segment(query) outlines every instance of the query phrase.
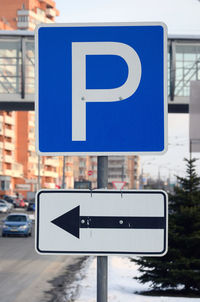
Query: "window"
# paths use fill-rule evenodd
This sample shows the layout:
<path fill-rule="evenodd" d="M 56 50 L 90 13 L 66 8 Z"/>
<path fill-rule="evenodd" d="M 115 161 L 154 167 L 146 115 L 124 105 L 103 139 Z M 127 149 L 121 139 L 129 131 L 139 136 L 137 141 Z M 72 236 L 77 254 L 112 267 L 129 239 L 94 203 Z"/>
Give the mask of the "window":
<path fill-rule="evenodd" d="M 11 183 L 7 180 L 1 180 L 1 190 L 4 191 L 9 190 L 10 184 Z"/>
<path fill-rule="evenodd" d="M 44 11 L 39 8 L 37 8 L 37 14 L 41 16 L 45 16 L 45 11 Z"/>
<path fill-rule="evenodd" d="M 18 22 L 28 22 L 29 20 L 28 16 L 18 16 Z"/>
<path fill-rule="evenodd" d="M 21 215 L 11 215 L 7 217 L 6 221 L 12 221 L 23 222 L 27 221 L 27 217 L 24 215 L 25 216 Z"/>
<path fill-rule="evenodd" d="M 21 60 L 20 39 L 5 39 L 1 38 L 0 41 L 0 94 L 8 94 L 10 93 L 15 94 L 20 93 L 21 85 Z"/>
<path fill-rule="evenodd" d="M 176 46 L 176 72 L 175 95 L 180 96 L 189 96 L 190 90 L 190 81 L 195 80 L 199 80 L 200 78 L 200 64 L 198 63 L 200 59 L 200 45 L 198 44 L 186 44 L 177 43 Z"/>

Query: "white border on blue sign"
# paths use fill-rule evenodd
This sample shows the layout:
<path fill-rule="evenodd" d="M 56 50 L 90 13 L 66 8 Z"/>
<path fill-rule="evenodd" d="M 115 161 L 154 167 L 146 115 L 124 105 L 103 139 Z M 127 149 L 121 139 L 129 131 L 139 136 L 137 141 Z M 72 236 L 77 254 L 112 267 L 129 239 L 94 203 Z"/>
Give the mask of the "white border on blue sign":
<path fill-rule="evenodd" d="M 37 25 L 35 29 L 35 133 L 36 151 L 38 155 L 43 156 L 89 156 L 104 156 L 127 155 L 162 155 L 167 152 L 168 148 L 168 103 L 167 86 L 168 82 L 167 63 L 167 40 L 168 34 L 167 25 L 162 22 L 109 22 L 103 23 L 55 23 L 47 24 L 45 23 Z M 91 27 L 118 26 L 162 26 L 164 35 L 163 39 L 164 53 L 163 59 L 164 59 L 163 65 L 164 67 L 164 148 L 162 151 L 150 152 L 152 151 L 142 152 L 136 152 L 132 151 L 120 152 L 116 151 L 108 152 L 88 152 L 82 152 L 78 151 L 68 152 L 43 152 L 39 150 L 39 110 L 38 112 L 39 91 L 38 60 L 38 32 L 40 28 L 45 27 L 87 27 Z"/>

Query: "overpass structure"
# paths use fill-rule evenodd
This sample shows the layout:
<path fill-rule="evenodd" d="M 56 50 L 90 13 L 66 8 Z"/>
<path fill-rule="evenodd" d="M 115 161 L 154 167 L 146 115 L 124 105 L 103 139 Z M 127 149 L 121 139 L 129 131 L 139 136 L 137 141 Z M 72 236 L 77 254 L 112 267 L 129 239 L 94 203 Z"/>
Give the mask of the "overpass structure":
<path fill-rule="evenodd" d="M 35 82 L 34 73 L 35 58 L 34 51 L 34 32 L 30 31 L 18 30 L 16 31 L 0 31 L 0 110 L 12 111 L 17 110 L 23 111 L 26 110 L 34 110 L 34 80 Z M 194 80 L 200 80 L 200 35 L 192 35 L 172 36 L 172 35 L 168 37 L 168 113 L 185 113 L 189 112 L 190 82 Z"/>

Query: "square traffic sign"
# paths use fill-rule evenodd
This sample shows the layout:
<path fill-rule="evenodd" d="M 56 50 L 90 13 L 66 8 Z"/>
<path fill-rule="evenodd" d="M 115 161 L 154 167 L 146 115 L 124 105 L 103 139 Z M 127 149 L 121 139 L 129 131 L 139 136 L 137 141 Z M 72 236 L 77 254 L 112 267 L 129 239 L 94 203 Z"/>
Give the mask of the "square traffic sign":
<path fill-rule="evenodd" d="M 109 155 L 153 153 L 162 153 L 166 151 L 167 140 L 166 136 L 167 120 L 167 39 L 166 26 L 161 23 L 118 23 L 94 24 L 45 24 L 37 28 L 36 33 L 36 119 L 37 123 L 36 138 L 37 151 L 42 155 Z"/>

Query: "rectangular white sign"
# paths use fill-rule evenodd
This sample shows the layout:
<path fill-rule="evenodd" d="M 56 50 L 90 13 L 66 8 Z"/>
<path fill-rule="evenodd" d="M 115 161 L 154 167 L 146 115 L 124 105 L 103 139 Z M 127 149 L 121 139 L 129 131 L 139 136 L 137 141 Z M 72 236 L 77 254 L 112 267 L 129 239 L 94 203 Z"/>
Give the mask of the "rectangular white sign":
<path fill-rule="evenodd" d="M 95 254 L 99 255 L 112 254 L 128 254 L 156 256 L 161 256 L 165 254 L 167 250 L 167 194 L 163 191 L 109 191 L 105 190 L 89 191 L 71 191 L 59 190 L 55 191 L 49 190 L 43 190 L 37 193 L 36 237 L 36 251 L 42 254 Z"/>

